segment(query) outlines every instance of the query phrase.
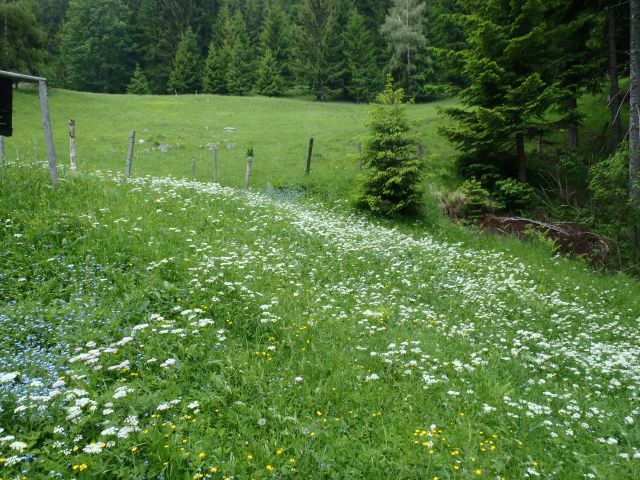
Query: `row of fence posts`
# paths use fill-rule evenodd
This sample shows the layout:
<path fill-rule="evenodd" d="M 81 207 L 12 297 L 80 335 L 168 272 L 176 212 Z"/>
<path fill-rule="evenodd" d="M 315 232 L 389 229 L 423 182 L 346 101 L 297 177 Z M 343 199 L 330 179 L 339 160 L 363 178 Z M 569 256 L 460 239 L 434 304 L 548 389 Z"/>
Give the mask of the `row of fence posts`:
<path fill-rule="evenodd" d="M 74 119 L 69 119 L 70 163 L 70 167 L 72 171 L 77 170 L 76 139 L 76 124 Z M 125 171 L 125 179 L 129 179 L 131 175 L 136 134 L 135 130 L 132 130 L 129 138 L 129 145 Z M 314 138 L 310 137 L 308 143 L 305 172 L 306 177 L 310 175 L 314 142 Z M 247 159 L 247 165 L 245 177 L 245 187 L 250 188 L 251 173 L 253 160 L 253 151 L 251 147 L 248 152 Z M 218 172 L 218 152 L 217 145 L 212 145 L 213 165 L 213 179 L 214 183 L 219 183 Z M 363 168 L 362 143 L 358 143 L 357 149 L 358 155 L 358 167 L 361 172 Z M 4 161 L 5 152 L 4 137 L 0 135 L 0 164 Z M 424 147 L 422 143 L 418 143 L 416 147 L 417 154 L 421 158 L 425 155 Z M 195 181 L 196 159 L 192 158 L 191 178 Z"/>

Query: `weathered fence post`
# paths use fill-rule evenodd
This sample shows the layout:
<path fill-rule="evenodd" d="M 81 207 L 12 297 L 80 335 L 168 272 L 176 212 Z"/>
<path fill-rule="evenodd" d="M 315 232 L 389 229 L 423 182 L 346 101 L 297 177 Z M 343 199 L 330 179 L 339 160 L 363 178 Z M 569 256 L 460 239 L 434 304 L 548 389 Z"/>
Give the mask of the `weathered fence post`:
<path fill-rule="evenodd" d="M 423 158 L 424 156 L 425 151 L 424 146 L 422 142 L 418 142 L 416 146 L 416 152 L 419 159 Z"/>
<path fill-rule="evenodd" d="M 308 146 L 308 150 L 306 164 L 305 175 L 309 175 L 310 174 L 310 170 L 312 155 L 314 139 L 315 138 L 311 137 L 310 136 Z"/>
<path fill-rule="evenodd" d="M 51 124 L 48 102 L 46 81 L 42 79 L 38 81 L 39 87 L 39 96 L 42 120 L 44 129 L 47 149 L 50 175 L 53 187 L 57 186 L 57 169 Z"/>
<path fill-rule="evenodd" d="M 213 159 L 214 163 L 213 170 L 213 178 L 215 184 L 219 183 L 218 180 L 218 158 L 217 145 L 214 144 L 212 148 L 213 152 Z"/>
<path fill-rule="evenodd" d="M 0 135 L 0 163 L 3 163 L 4 161 L 5 150 L 4 141 L 4 136 Z"/>
<path fill-rule="evenodd" d="M 249 189 L 251 176 L 252 162 L 252 156 L 247 156 L 247 165 L 245 181 L 245 188 Z"/>
<path fill-rule="evenodd" d="M 192 181 L 195 181 L 195 177 L 196 163 L 196 159 L 194 158 L 192 158 Z"/>
<path fill-rule="evenodd" d="M 358 143 L 358 155 L 359 165 L 359 169 L 361 172 L 363 168 L 362 149 L 362 143 Z"/>
<path fill-rule="evenodd" d="M 69 118 L 69 125 L 70 147 L 70 165 L 72 170 L 75 171 L 77 168 L 76 150 L 75 131 L 75 120 Z"/>
<path fill-rule="evenodd" d="M 131 174 L 132 163 L 134 150 L 135 136 L 135 130 L 132 130 L 130 135 L 129 142 L 129 147 L 125 175 L 125 179 L 129 179 Z"/>

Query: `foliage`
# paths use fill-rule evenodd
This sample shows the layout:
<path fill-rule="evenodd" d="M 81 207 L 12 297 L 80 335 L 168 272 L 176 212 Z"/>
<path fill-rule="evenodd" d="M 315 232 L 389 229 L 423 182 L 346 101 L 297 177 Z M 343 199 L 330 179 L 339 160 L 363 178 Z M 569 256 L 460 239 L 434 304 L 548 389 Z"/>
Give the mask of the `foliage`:
<path fill-rule="evenodd" d="M 130 94 L 143 95 L 152 93 L 150 87 L 146 77 L 143 71 L 138 64 L 136 68 L 127 87 L 127 93 Z"/>
<path fill-rule="evenodd" d="M 253 85 L 255 71 L 247 31 L 246 25 L 241 14 L 237 11 L 232 20 L 232 26 L 234 34 L 233 41 L 226 47 L 230 49 L 229 62 L 226 72 L 226 85 L 229 93 L 235 95 L 242 95 L 248 92 Z"/>
<path fill-rule="evenodd" d="M 416 73 L 424 67 L 426 60 L 426 42 L 424 20 L 424 15 L 426 7 L 426 3 L 419 0 L 394 0 L 380 31 L 387 37 L 391 54 L 389 65 L 392 71 L 396 73 L 400 83 L 409 95 L 415 95 L 419 88 L 417 84 Z"/>
<path fill-rule="evenodd" d="M 383 78 L 378 66 L 372 38 L 366 27 L 365 18 L 353 7 L 344 34 L 344 54 L 346 59 L 349 76 L 347 84 L 347 90 L 350 96 L 359 102 L 372 100 L 380 90 Z"/>
<path fill-rule="evenodd" d="M 495 183 L 495 197 L 499 206 L 510 211 L 520 212 L 525 211 L 532 207 L 535 201 L 535 191 L 533 187 L 527 183 L 521 182 L 512 178 L 500 180 Z"/>
<path fill-rule="evenodd" d="M 216 46 L 214 42 L 211 42 L 205 62 L 203 76 L 202 91 L 206 93 L 219 93 L 217 94 L 227 93 L 227 77 L 226 73 L 230 59 L 227 54 L 228 50 Z"/>
<path fill-rule="evenodd" d="M 172 71 L 167 86 L 167 91 L 171 93 L 176 93 L 180 94 L 197 92 L 200 88 L 202 83 L 201 76 L 201 61 L 196 37 L 189 26 L 182 36 L 177 51 Z"/>
<path fill-rule="evenodd" d="M 340 64 L 335 62 L 335 38 L 340 35 L 336 27 L 336 20 L 333 12 L 331 0 L 303 0 L 298 16 L 296 35 L 296 68 L 299 78 L 306 84 L 317 100 L 324 100 L 330 92 L 335 91 L 337 87 L 337 81 L 342 72 Z"/>
<path fill-rule="evenodd" d="M 135 64 L 131 58 L 132 47 L 128 18 L 129 12 L 123 0 L 71 0 L 67 16 L 62 28 L 60 45 L 62 62 L 64 66 L 64 80 L 66 86 L 74 89 L 101 92 L 124 92 Z"/>
<path fill-rule="evenodd" d="M 45 54 L 43 50 L 46 40 L 46 35 L 41 24 L 41 13 L 35 0 L 13 0 L 0 3 L 0 69 L 35 75 L 41 73 L 45 59 Z"/>
<path fill-rule="evenodd" d="M 273 55 L 271 49 L 267 48 L 260 62 L 257 74 L 258 74 L 258 79 L 256 85 L 258 93 L 268 96 L 280 96 L 283 92 L 283 81 L 277 61 Z"/>
<path fill-rule="evenodd" d="M 460 52 L 451 52 L 462 63 L 462 71 L 470 84 L 459 93 L 466 108 L 445 109 L 445 113 L 452 122 L 441 130 L 456 146 L 459 151 L 458 163 L 462 167 L 471 164 L 490 164 L 505 168 L 500 162 L 505 158 L 517 160 L 515 165 L 506 165 L 505 173 L 517 174 L 519 180 L 527 181 L 527 164 L 525 148 L 525 140 L 530 130 L 538 125 L 555 99 L 555 89 L 541 74 L 541 64 L 544 60 L 547 44 L 544 33 L 544 19 L 547 11 L 541 2 L 534 0 L 510 4 L 507 8 L 502 8 L 504 2 L 500 0 L 491 0 L 475 6 L 472 14 L 455 16 L 468 38 L 468 46 Z"/>
<path fill-rule="evenodd" d="M 490 194 L 477 179 L 473 178 L 464 181 L 457 191 L 460 194 L 462 199 L 460 211 L 460 216 L 468 219 L 477 220 L 486 214 L 490 208 Z"/>
<path fill-rule="evenodd" d="M 357 199 L 358 204 L 374 212 L 388 216 L 395 216 L 405 213 L 415 213 L 419 208 L 422 198 L 422 163 L 417 156 L 415 138 L 411 131 L 411 126 L 407 117 L 403 89 L 394 90 L 390 74 L 385 89 L 371 106 L 367 122 L 368 134 L 363 145 L 363 160 L 368 169 L 363 180 L 362 190 Z"/>
<path fill-rule="evenodd" d="M 608 234 L 620 238 L 628 234 L 629 228 L 637 224 L 640 219 L 640 209 L 634 203 L 629 193 L 630 189 L 629 182 L 629 157 L 628 144 L 623 141 L 616 153 L 593 165 L 590 170 L 589 189 L 596 203 L 595 212 L 597 220 Z"/>

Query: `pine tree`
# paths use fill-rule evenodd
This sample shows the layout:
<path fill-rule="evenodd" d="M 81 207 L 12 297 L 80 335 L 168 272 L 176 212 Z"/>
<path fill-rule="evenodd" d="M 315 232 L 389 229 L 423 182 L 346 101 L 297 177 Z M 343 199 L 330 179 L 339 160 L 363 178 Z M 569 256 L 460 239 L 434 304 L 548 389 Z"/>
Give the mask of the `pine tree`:
<path fill-rule="evenodd" d="M 258 72 L 258 79 L 256 85 L 258 93 L 268 96 L 280 96 L 283 92 L 283 83 L 278 64 L 270 49 L 267 48 L 261 60 Z"/>
<path fill-rule="evenodd" d="M 366 28 L 364 17 L 354 8 L 351 13 L 344 35 L 344 54 L 346 59 L 349 76 L 347 84 L 347 92 L 358 102 L 371 100 L 380 91 L 383 78 L 377 65 L 374 47 L 370 34 Z"/>
<path fill-rule="evenodd" d="M 304 0 L 300 7 L 296 35 L 296 44 L 297 72 L 300 79 L 307 84 L 310 90 L 315 96 L 317 100 L 323 100 L 336 89 L 335 81 L 337 77 L 336 72 L 340 66 L 333 63 L 332 46 L 334 36 L 339 34 L 335 27 L 331 0 Z"/>
<path fill-rule="evenodd" d="M 550 13 L 547 4 L 533 0 L 510 3 L 506 9 L 502 0 L 486 0 L 474 3 L 474 13 L 469 15 L 458 15 L 457 19 L 468 38 L 468 46 L 460 52 L 449 52 L 462 64 L 462 71 L 471 83 L 459 93 L 465 108 L 451 108 L 443 110 L 453 122 L 440 129 L 456 146 L 459 151 L 458 159 L 459 165 L 466 176 L 474 176 L 475 166 L 489 164 L 499 168 L 507 175 L 517 174 L 520 181 L 527 181 L 527 165 L 525 141 L 529 132 L 536 130 L 544 120 L 544 115 L 557 99 L 557 89 L 543 77 L 543 64 L 550 53 L 551 44 L 544 34 L 545 24 L 544 20 Z"/>
<path fill-rule="evenodd" d="M 122 0 L 71 0 L 67 16 L 61 32 L 61 62 L 65 69 L 65 85 L 73 89 L 103 92 L 124 92 L 134 66 L 131 56 L 132 46 L 128 22 L 129 12 Z"/>
<path fill-rule="evenodd" d="M 422 183 L 422 164 L 417 156 L 415 139 L 411 132 L 411 126 L 407 116 L 403 89 L 394 90 L 392 76 L 388 75 L 385 90 L 377 96 L 375 102 L 371 105 L 367 123 L 368 133 L 363 146 L 363 160 L 369 171 L 365 174 L 362 190 L 357 199 L 359 205 L 386 216 L 395 216 L 401 214 L 414 213 L 419 210 L 423 192 Z"/>
<path fill-rule="evenodd" d="M 254 69 L 252 56 L 252 52 L 244 19 L 241 13 L 237 11 L 231 20 L 233 35 L 231 39 L 229 63 L 226 75 L 227 90 L 234 95 L 242 95 L 248 92 L 253 86 Z"/>
<path fill-rule="evenodd" d="M 382 26 L 381 31 L 387 39 L 391 53 L 389 63 L 392 72 L 396 72 L 401 84 L 409 95 L 414 95 L 420 87 L 417 83 L 416 74 L 426 60 L 426 42 L 424 20 L 426 4 L 417 0 L 394 0 Z"/>
<path fill-rule="evenodd" d="M 214 42 L 211 42 L 209 48 L 208 54 L 206 59 L 204 68 L 202 90 L 206 93 L 224 94 L 227 93 L 227 78 L 226 74 L 229 60 L 223 56 L 223 50 L 215 45 Z"/>
<path fill-rule="evenodd" d="M 7 2 L 0 3 L 0 52 L 0 69 L 36 74 L 42 71 L 46 55 L 45 50 L 46 35 L 41 26 L 41 14 L 36 2 L 32 0 L 15 0 Z"/>
<path fill-rule="evenodd" d="M 202 84 L 200 62 L 200 56 L 196 37 L 189 26 L 184 33 L 178 47 L 173 69 L 171 73 L 167 87 L 168 93 L 193 93 L 197 91 Z"/>
<path fill-rule="evenodd" d="M 152 93 L 150 87 L 146 77 L 144 73 L 138 63 L 128 85 L 126 90 L 128 94 L 144 95 Z"/>
<path fill-rule="evenodd" d="M 260 35 L 260 45 L 263 57 L 269 49 L 284 78 L 290 80 L 292 75 L 291 60 L 292 36 L 292 31 L 290 19 L 282 7 L 280 0 L 274 0 L 270 5 L 266 13 L 263 29 Z"/>

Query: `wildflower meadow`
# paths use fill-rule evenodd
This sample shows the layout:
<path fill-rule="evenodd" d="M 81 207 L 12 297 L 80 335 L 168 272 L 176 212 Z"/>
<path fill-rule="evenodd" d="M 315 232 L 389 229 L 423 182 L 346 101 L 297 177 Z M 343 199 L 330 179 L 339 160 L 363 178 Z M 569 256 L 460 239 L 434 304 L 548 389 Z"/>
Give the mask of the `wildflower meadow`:
<path fill-rule="evenodd" d="M 59 188 L 49 188 L 44 170 L 7 165 L 0 169 L 0 478 L 5 479 L 391 479 L 640 479 L 640 284 L 626 276 L 601 274 L 574 260 L 531 254 L 531 247 L 495 249 L 405 225 L 391 228 L 340 206 L 315 206 L 291 193 L 268 188 L 259 192 L 171 178 L 124 178 L 107 172 L 62 177 Z"/>

